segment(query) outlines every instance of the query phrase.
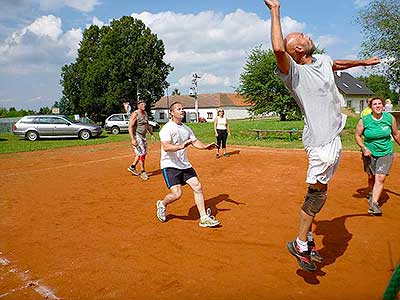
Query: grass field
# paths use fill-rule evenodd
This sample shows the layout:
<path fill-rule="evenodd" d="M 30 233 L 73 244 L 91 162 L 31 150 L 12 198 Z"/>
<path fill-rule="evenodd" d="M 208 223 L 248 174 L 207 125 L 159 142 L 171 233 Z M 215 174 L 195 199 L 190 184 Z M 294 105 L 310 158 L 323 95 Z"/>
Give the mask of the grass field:
<path fill-rule="evenodd" d="M 275 148 L 303 148 L 301 140 L 301 135 L 294 135 L 294 139 L 290 142 L 288 134 L 269 134 L 258 140 L 256 138 L 256 133 L 249 130 L 254 129 L 303 129 L 303 121 L 288 121 L 282 122 L 276 119 L 256 119 L 254 120 L 234 120 L 230 121 L 230 125 L 232 134 L 228 139 L 228 144 L 266 147 Z M 129 136 L 127 133 L 116 135 L 112 135 L 105 132 L 98 138 L 85 141 L 78 139 L 48 139 L 31 142 L 8 133 L 4 133 L 0 134 L 0 153 L 7 153 L 31 151 L 74 146 L 78 146 L 98 144 L 125 141 L 129 144 Z M 341 133 L 343 148 L 347 150 L 359 150 L 354 140 L 354 136 L 355 128 L 358 118 L 354 117 L 349 117 L 347 121 L 345 129 Z M 213 123 L 190 123 L 189 125 L 194 131 L 197 137 L 204 142 L 211 142 L 215 140 L 213 132 Z M 395 152 L 399 152 L 400 148 L 395 144 Z M 156 136 L 158 140 L 158 134 L 156 131 Z"/>

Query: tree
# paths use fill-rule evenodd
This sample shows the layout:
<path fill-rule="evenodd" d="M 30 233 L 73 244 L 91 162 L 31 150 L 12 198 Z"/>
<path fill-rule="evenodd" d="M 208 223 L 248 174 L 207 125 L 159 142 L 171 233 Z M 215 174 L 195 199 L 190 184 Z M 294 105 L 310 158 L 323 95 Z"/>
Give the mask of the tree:
<path fill-rule="evenodd" d="M 362 55 L 367 56 L 375 55 L 381 58 L 386 63 L 387 67 L 384 72 L 389 81 L 397 90 L 400 89 L 400 25 L 400 2 L 397 0 L 372 0 L 364 9 L 360 10 L 357 21 L 362 27 L 362 31 L 365 36 L 365 40 L 362 44 Z"/>
<path fill-rule="evenodd" d="M 253 115 L 258 115 L 271 112 L 277 113 L 282 121 L 288 120 L 301 119 L 300 110 L 281 80 L 276 76 L 275 71 L 277 67 L 276 59 L 272 50 L 264 50 L 260 47 L 256 47 L 251 51 L 247 60 L 243 71 L 240 76 L 240 83 L 237 92 L 245 98 L 248 103 L 252 104 L 249 112 Z"/>
<path fill-rule="evenodd" d="M 52 112 L 52 110 L 48 107 L 41 107 L 39 110 L 39 114 L 51 114 Z"/>
<path fill-rule="evenodd" d="M 367 77 L 362 76 L 357 78 L 359 80 L 365 83 L 375 94 L 377 96 L 383 99 L 387 99 L 388 98 L 397 103 L 399 95 L 398 95 L 393 91 L 391 90 L 389 81 L 388 80 L 385 76 L 381 75 L 371 75 Z"/>
<path fill-rule="evenodd" d="M 120 20 L 113 20 L 109 26 L 100 27 L 93 25 L 84 31 L 77 58 L 75 62 L 62 67 L 61 82 L 63 89 L 63 97 L 58 104 L 70 112 L 71 107 L 77 113 L 82 115 L 86 113 L 92 120 L 101 121 L 110 114 L 121 111 L 123 102 L 129 102 L 132 107 L 136 106 L 138 97 L 145 99 L 149 111 L 153 102 L 159 100 L 168 84 L 166 78 L 173 69 L 170 65 L 163 61 L 165 51 L 163 42 L 145 26 L 144 22 L 124 15 Z"/>
<path fill-rule="evenodd" d="M 178 88 L 176 88 L 172 91 L 172 95 L 181 95 L 181 94 Z"/>

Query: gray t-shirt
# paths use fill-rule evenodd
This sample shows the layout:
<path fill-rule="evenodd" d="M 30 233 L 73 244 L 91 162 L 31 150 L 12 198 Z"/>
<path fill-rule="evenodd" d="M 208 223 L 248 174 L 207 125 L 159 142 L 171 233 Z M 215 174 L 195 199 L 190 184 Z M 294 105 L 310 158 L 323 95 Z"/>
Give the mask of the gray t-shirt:
<path fill-rule="evenodd" d="M 330 56 L 315 54 L 312 63 L 303 65 L 297 64 L 290 56 L 290 67 L 288 75 L 282 74 L 278 69 L 278 75 L 282 80 L 291 93 L 303 113 L 304 123 L 305 121 L 302 139 L 304 146 L 316 147 L 325 145 L 332 141 L 341 131 L 345 127 L 346 116 L 341 113 L 341 108 L 345 103 L 343 97 L 339 92 L 335 83 L 334 76 L 332 68 L 333 62 Z"/>

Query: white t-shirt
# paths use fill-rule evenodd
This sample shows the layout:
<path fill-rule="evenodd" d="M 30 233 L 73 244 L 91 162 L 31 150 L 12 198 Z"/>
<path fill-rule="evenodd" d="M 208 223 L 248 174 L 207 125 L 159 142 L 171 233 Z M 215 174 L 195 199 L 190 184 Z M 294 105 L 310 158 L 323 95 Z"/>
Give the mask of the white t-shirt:
<path fill-rule="evenodd" d="M 217 117 L 217 122 L 216 129 L 223 130 L 227 130 L 227 121 L 225 116 L 223 117 L 221 117 L 217 116 L 216 119 Z"/>
<path fill-rule="evenodd" d="M 160 141 L 163 142 L 168 142 L 173 145 L 180 145 L 185 141 L 189 139 L 194 143 L 197 139 L 193 132 L 189 127 L 184 124 L 179 125 L 171 120 L 163 126 L 159 133 Z M 166 152 L 161 145 L 161 158 L 160 162 L 161 170 L 168 167 L 180 169 L 184 169 L 191 168 L 192 166 L 189 161 L 187 155 L 187 148 L 182 149 L 175 152 Z"/>
<path fill-rule="evenodd" d="M 309 146 L 316 147 L 328 144 L 337 136 L 345 126 L 346 116 L 341 113 L 341 108 L 345 103 L 343 97 L 338 90 L 334 80 L 334 74 L 332 69 L 333 61 L 329 56 L 316 54 L 312 58 L 312 64 L 298 65 L 290 56 L 290 67 L 288 75 L 282 74 L 278 69 L 278 74 L 290 91 L 295 100 L 302 111 L 304 118 L 303 143 L 305 147 Z"/>

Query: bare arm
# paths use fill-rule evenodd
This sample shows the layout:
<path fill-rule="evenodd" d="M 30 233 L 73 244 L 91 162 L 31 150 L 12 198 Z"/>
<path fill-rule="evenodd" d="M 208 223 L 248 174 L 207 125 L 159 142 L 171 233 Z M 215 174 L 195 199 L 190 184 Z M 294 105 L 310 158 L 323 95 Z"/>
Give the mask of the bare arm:
<path fill-rule="evenodd" d="M 399 132 L 397 123 L 396 119 L 392 116 L 392 135 L 394 139 L 397 143 L 398 144 L 400 145 L 400 132 Z"/>
<path fill-rule="evenodd" d="M 364 60 L 334 60 L 332 68 L 334 72 L 335 71 L 344 70 L 350 68 L 360 66 L 371 66 L 376 65 L 380 63 L 380 59 L 376 57 L 372 57 Z"/>
<path fill-rule="evenodd" d="M 164 150 L 164 151 L 169 152 L 175 152 L 181 150 L 185 148 L 191 144 L 192 144 L 192 141 L 189 139 L 183 143 L 178 145 L 174 145 L 168 142 L 162 141 L 161 142 L 162 146 Z"/>
<path fill-rule="evenodd" d="M 362 152 L 364 156 L 371 156 L 371 152 L 366 147 L 363 141 L 363 137 L 362 136 L 364 129 L 362 119 L 360 119 L 357 124 L 355 134 L 355 138 L 356 142 L 361 149 Z"/>
<path fill-rule="evenodd" d="M 133 146 L 137 146 L 137 142 L 135 136 L 134 128 L 136 124 L 137 120 L 137 113 L 135 112 L 133 112 L 130 117 L 129 123 L 128 126 L 128 131 L 131 139 L 131 143 Z"/>
<path fill-rule="evenodd" d="M 153 129 L 151 125 L 148 123 L 146 125 L 147 130 L 150 134 L 153 139 L 155 138 L 154 135 Z"/>
<path fill-rule="evenodd" d="M 218 136 L 217 129 L 217 121 L 218 115 L 214 120 L 214 128 L 215 136 Z"/>
<path fill-rule="evenodd" d="M 203 143 L 199 140 L 195 140 L 197 141 L 192 142 L 192 144 L 196 149 L 205 150 L 211 150 L 216 148 L 216 144 L 214 143 L 207 144 L 207 145 Z"/>
<path fill-rule="evenodd" d="M 285 46 L 282 33 L 280 18 L 280 4 L 279 0 L 264 0 L 265 3 L 270 10 L 271 16 L 271 35 L 272 47 L 277 60 L 277 64 L 280 71 L 284 74 L 288 74 L 290 67 L 290 59 L 288 54 L 285 49 Z"/>

